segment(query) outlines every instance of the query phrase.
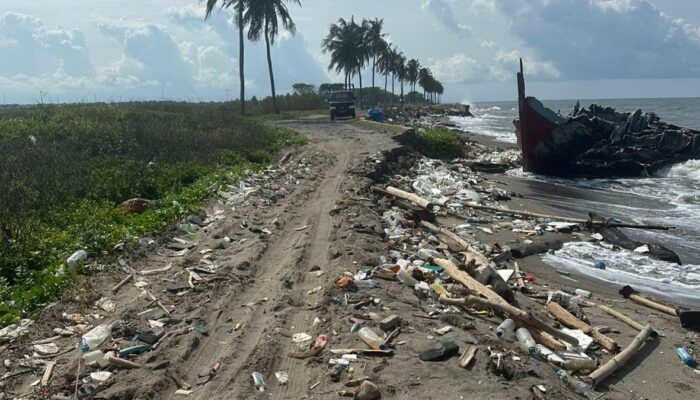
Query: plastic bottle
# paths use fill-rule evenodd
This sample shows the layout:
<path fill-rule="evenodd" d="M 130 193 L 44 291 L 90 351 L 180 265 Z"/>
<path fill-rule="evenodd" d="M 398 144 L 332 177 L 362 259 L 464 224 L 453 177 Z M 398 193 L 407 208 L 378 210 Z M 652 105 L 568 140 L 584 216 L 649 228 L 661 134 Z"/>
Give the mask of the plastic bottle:
<path fill-rule="evenodd" d="M 66 260 L 66 264 L 72 269 L 74 269 L 78 267 L 80 262 L 84 262 L 87 258 L 87 254 L 84 249 L 83 251 L 82 249 L 75 252 Z"/>
<path fill-rule="evenodd" d="M 411 276 L 407 271 L 402 269 L 397 274 L 397 279 L 402 283 L 408 286 L 413 287 L 419 282 Z"/>
<path fill-rule="evenodd" d="M 528 329 L 523 327 L 516 330 L 516 336 L 522 350 L 532 356 L 536 355 L 540 351 L 535 341 L 532 337 Z"/>
<path fill-rule="evenodd" d="M 592 298 L 593 293 L 589 291 L 582 289 L 575 289 L 575 294 L 582 297 L 586 299 L 588 299 Z"/>
<path fill-rule="evenodd" d="M 496 334 L 497 338 L 501 339 L 505 339 L 512 340 L 513 334 L 515 330 L 516 326 L 515 321 L 509 318 L 504 320 L 496 329 Z"/>
<path fill-rule="evenodd" d="M 107 324 L 102 324 L 97 326 L 90 331 L 83 335 L 82 339 L 84 344 L 82 346 L 87 345 L 88 350 L 92 350 L 98 347 L 109 337 L 110 337 L 112 332 L 111 325 Z"/>
<path fill-rule="evenodd" d="M 373 331 L 368 327 L 362 327 L 358 332 L 360 339 L 371 348 L 375 350 L 383 350 L 385 347 L 383 338 L 381 338 Z"/>
<path fill-rule="evenodd" d="M 365 280 L 361 280 L 355 281 L 355 285 L 360 289 L 364 289 L 379 288 L 380 286 L 380 282 L 376 280 L 372 279 L 363 279 Z"/>
<path fill-rule="evenodd" d="M 263 375 L 259 372 L 253 372 L 252 375 L 255 386 L 258 391 L 263 392 L 265 391 L 266 387 L 265 381 Z"/>
<path fill-rule="evenodd" d="M 599 260 L 594 262 L 594 268 L 602 270 L 604 270 L 606 269 L 606 265 L 605 262 Z"/>
<path fill-rule="evenodd" d="M 593 359 L 571 359 L 559 364 L 564 369 L 570 371 L 593 370 L 597 367 L 597 360 Z"/>
<path fill-rule="evenodd" d="M 571 376 L 564 371 L 559 369 L 556 374 L 559 378 L 563 380 L 568 387 L 578 394 L 590 399 L 594 399 L 593 393 L 589 385 L 583 382 L 578 379 Z"/>
<path fill-rule="evenodd" d="M 679 357 L 683 363 L 690 367 L 695 367 L 696 363 L 692 356 L 688 353 L 686 349 L 682 347 L 677 347 L 676 352 Z"/>

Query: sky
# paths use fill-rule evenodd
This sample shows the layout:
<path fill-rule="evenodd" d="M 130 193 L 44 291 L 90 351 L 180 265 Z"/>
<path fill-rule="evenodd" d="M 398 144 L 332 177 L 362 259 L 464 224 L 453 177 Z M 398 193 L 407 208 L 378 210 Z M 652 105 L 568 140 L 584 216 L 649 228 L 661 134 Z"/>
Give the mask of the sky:
<path fill-rule="evenodd" d="M 290 3 L 290 12 L 297 25 L 297 34 L 282 33 L 273 46 L 272 55 L 278 93 L 289 92 L 296 81 L 317 84 L 344 80 L 328 70 L 328 56 L 322 53 L 320 44 L 330 25 L 339 18 L 383 18 L 387 39 L 400 48 L 408 58 L 416 58 L 445 85 L 445 100 L 461 102 L 515 100 L 517 93 L 515 79 L 519 57 L 524 59 L 528 95 L 546 99 L 579 99 L 700 96 L 700 8 L 694 0 L 303 0 L 301 7 Z M 0 7 L 0 102 L 5 103 L 155 100 L 221 101 L 238 96 L 238 39 L 230 10 L 217 11 L 205 22 L 204 7 L 198 0 L 2 0 Z M 266 97 L 270 92 L 264 44 L 246 42 L 245 72 L 247 96 Z M 364 85 L 371 83 L 371 69 L 363 70 Z"/>

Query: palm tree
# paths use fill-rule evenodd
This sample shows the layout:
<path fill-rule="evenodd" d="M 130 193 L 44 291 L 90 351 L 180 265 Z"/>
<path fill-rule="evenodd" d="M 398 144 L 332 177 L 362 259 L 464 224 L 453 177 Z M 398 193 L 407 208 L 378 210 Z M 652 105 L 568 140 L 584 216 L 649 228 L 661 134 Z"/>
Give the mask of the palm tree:
<path fill-rule="evenodd" d="M 426 95 L 430 88 L 431 90 L 431 81 L 434 79 L 430 70 L 424 67 L 419 70 L 418 79 L 418 84 L 423 88 L 424 94 L 424 100 L 427 98 Z"/>
<path fill-rule="evenodd" d="M 235 16 L 234 20 L 239 30 L 239 67 L 240 89 L 240 110 L 241 114 L 245 114 L 245 88 L 244 65 L 244 30 L 245 26 L 244 21 L 244 14 L 251 0 L 207 0 L 206 9 L 205 20 L 209 18 L 215 6 L 219 3 L 221 4 L 221 8 L 228 8 L 233 7 Z"/>
<path fill-rule="evenodd" d="M 367 21 L 367 28 L 365 31 L 365 40 L 367 44 L 369 54 L 372 58 L 372 97 L 371 102 L 375 105 L 375 73 L 377 69 L 377 58 L 382 52 L 386 43 L 384 40 L 385 35 L 382 31 L 383 27 L 383 19 L 374 18 L 376 19 Z M 363 20 L 363 27 L 365 23 Z"/>
<path fill-rule="evenodd" d="M 391 72 L 392 59 L 392 55 L 391 46 L 384 40 L 382 40 L 380 47 L 379 55 L 377 60 L 378 66 L 378 70 L 385 78 L 384 92 L 384 96 L 386 96 L 388 85 L 388 76 Z"/>
<path fill-rule="evenodd" d="M 396 75 L 399 81 L 400 85 L 400 91 L 401 93 L 400 98 L 400 102 L 403 107 L 404 101 L 404 83 L 407 77 L 407 73 L 406 58 L 403 53 L 398 53 L 395 59 L 395 67 Z"/>
<path fill-rule="evenodd" d="M 415 105 L 415 85 L 418 80 L 418 76 L 420 68 L 420 63 L 416 59 L 412 59 L 408 61 L 406 66 L 407 74 L 407 81 L 411 84 L 412 88 L 412 101 Z"/>
<path fill-rule="evenodd" d="M 255 41 L 259 40 L 261 36 L 264 36 L 266 46 L 268 66 L 271 88 L 273 104 L 276 113 L 280 113 L 277 103 L 274 78 L 270 48 L 279 32 L 279 23 L 281 22 L 283 28 L 292 34 L 296 34 L 296 27 L 290 15 L 287 7 L 285 1 L 297 4 L 301 6 L 300 0 L 251 0 L 245 13 L 244 22 L 249 25 L 248 37 L 251 41 Z"/>
<path fill-rule="evenodd" d="M 323 53 L 330 53 L 331 59 L 328 69 L 330 70 L 334 69 L 338 73 L 343 72 L 345 76 L 345 80 L 346 86 L 349 90 L 352 79 L 356 72 L 359 76 L 360 84 L 360 103 L 362 107 L 362 80 L 361 69 L 369 58 L 369 53 L 367 44 L 365 40 L 365 33 L 362 26 L 358 25 L 352 17 L 350 21 L 340 18 L 337 23 L 330 26 L 328 35 L 322 41 Z"/>

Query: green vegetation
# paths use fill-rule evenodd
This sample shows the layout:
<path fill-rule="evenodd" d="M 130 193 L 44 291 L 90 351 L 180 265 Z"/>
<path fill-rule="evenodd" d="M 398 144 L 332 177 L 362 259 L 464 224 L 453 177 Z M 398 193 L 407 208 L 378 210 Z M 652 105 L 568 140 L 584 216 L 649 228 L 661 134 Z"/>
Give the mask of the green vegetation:
<path fill-rule="evenodd" d="M 415 147 L 427 157 L 438 159 L 452 159 L 460 156 L 461 152 L 461 142 L 455 133 L 445 128 L 438 128 L 416 127 L 416 140 Z"/>
<path fill-rule="evenodd" d="M 0 323 L 8 323 L 22 316 L 30 315 L 45 303 L 57 297 L 78 275 L 78 271 L 63 271 L 68 256 L 78 249 L 84 249 L 93 258 L 111 250 L 115 244 L 138 245 L 138 237 L 151 235 L 172 227 L 176 220 L 196 210 L 218 185 L 235 182 L 246 169 L 256 169 L 271 161 L 278 150 L 288 145 L 304 143 L 304 139 L 286 129 L 264 125 L 254 120 L 242 118 L 233 113 L 230 105 L 213 104 L 191 105 L 175 103 L 139 103 L 119 105 L 78 105 L 54 107 L 23 107 L 0 109 L 0 254 Z M 148 208 L 143 214 L 128 214 L 116 205 L 136 196 L 152 200 Z"/>

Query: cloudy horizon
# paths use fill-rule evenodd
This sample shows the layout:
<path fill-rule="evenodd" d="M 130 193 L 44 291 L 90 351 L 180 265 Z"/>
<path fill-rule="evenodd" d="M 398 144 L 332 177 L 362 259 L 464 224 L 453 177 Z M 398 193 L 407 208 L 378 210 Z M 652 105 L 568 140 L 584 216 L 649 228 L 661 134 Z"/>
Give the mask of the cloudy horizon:
<path fill-rule="evenodd" d="M 293 83 L 342 82 L 342 78 L 327 70 L 328 59 L 319 46 L 330 24 L 341 18 L 384 18 L 386 34 L 409 58 L 416 57 L 444 83 L 446 101 L 480 101 L 513 100 L 516 96 L 514 78 L 520 56 L 524 59 L 529 93 L 544 99 L 581 99 L 655 97 L 700 97 L 700 12 L 691 0 L 524 0 L 517 2 L 502 0 L 358 0 L 348 4 L 319 0 L 302 0 L 302 7 L 289 6 L 298 28 L 297 35 L 281 34 L 272 51 L 278 93 L 289 92 Z M 18 0 L 6 0 L 0 14 L 0 78 L 2 103 L 156 100 L 219 101 L 238 97 L 238 42 L 230 11 L 218 11 L 204 22 L 204 6 L 195 0 L 155 0 L 143 3 L 132 0 L 90 1 L 41 0 L 30 3 Z M 264 97 L 270 94 L 264 45 L 246 42 L 246 96 Z M 367 87 L 371 81 L 371 70 L 364 70 L 363 82 Z"/>

